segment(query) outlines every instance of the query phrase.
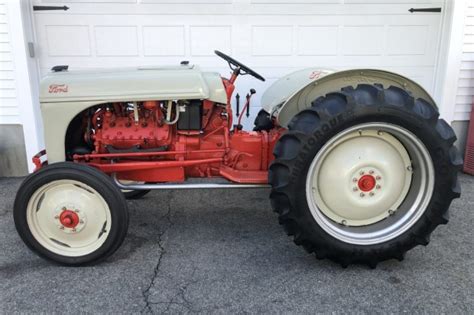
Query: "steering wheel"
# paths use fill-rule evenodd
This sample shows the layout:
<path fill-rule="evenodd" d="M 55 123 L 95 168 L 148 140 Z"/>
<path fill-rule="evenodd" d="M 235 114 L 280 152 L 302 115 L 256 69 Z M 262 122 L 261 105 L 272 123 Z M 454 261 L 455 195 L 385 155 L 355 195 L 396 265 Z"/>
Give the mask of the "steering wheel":
<path fill-rule="evenodd" d="M 265 81 L 265 78 L 253 70 L 238 61 L 227 55 L 217 50 L 214 50 L 215 54 L 228 62 L 229 66 L 235 73 L 236 70 L 238 74 L 246 75 L 248 74 L 254 77 L 259 80 L 264 81 Z"/>

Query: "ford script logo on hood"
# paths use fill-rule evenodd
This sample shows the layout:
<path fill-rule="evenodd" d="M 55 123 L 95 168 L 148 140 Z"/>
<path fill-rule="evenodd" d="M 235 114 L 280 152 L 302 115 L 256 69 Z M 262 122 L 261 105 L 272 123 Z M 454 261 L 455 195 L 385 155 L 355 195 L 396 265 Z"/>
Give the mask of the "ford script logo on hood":
<path fill-rule="evenodd" d="M 67 93 L 68 91 L 68 85 L 64 84 L 51 84 L 49 87 L 48 93 Z"/>
<path fill-rule="evenodd" d="M 309 79 L 313 80 L 314 79 L 319 79 L 321 77 L 322 71 L 314 71 L 310 73 L 309 78 Z"/>

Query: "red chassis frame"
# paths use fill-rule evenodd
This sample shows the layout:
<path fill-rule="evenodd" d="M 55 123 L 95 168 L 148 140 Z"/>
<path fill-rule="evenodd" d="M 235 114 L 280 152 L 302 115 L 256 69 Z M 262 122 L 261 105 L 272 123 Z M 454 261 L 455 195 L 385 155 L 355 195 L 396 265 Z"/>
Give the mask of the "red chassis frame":
<path fill-rule="evenodd" d="M 117 179 L 156 183 L 173 182 L 182 182 L 189 177 L 222 177 L 235 183 L 248 184 L 267 184 L 268 166 L 273 159 L 273 147 L 285 129 L 277 127 L 267 131 L 250 132 L 232 128 L 233 116 L 231 104 L 231 98 L 235 88 L 234 83 L 239 73 L 233 73 L 230 79 L 222 78 L 227 96 L 227 105 L 218 106 L 211 101 L 203 100 L 204 114 L 202 118 L 204 127 L 203 131 L 181 131 L 172 126 L 170 130 L 169 145 L 170 150 L 157 152 L 146 152 L 109 153 L 96 150 L 89 154 L 73 154 L 73 161 L 77 163 L 83 163 L 96 168 L 110 175 L 115 175 Z M 42 162 L 41 157 L 47 152 L 43 151 L 34 156 L 33 161 L 37 171 L 48 162 Z M 249 96 L 239 118 L 239 122 L 251 100 Z"/>

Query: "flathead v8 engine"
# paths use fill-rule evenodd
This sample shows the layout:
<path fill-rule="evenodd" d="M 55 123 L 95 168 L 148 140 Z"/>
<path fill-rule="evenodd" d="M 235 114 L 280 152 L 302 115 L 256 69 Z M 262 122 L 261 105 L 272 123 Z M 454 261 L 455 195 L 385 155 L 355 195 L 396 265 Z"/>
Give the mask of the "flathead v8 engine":
<path fill-rule="evenodd" d="M 121 102 L 102 104 L 85 111 L 76 120 L 81 123 L 81 127 L 74 130 L 83 130 L 83 134 L 76 140 L 75 145 L 70 145 L 67 156 L 71 160 L 84 160 L 94 163 L 100 163 L 99 157 L 116 157 L 115 164 L 119 169 L 122 163 L 141 163 L 145 161 L 192 161 L 186 163 L 161 169 L 152 169 L 117 172 L 118 178 L 136 181 L 158 182 L 173 181 L 184 181 L 186 177 L 203 177 L 222 176 L 235 182 L 244 183 L 266 183 L 268 166 L 272 159 L 272 150 L 280 132 L 284 130 L 270 128 L 256 132 L 246 132 L 237 127 L 230 133 L 232 111 L 227 105 L 214 103 L 207 100 L 170 100 L 164 101 Z M 224 163 L 220 163 L 223 158 Z"/>
<path fill-rule="evenodd" d="M 95 152 L 102 153 L 137 152 L 150 150 L 163 151 L 167 149 L 171 143 L 171 135 L 169 126 L 174 122 L 166 120 L 163 114 L 163 109 L 166 110 L 166 106 L 162 103 L 154 101 L 139 103 L 115 103 L 98 108 L 92 117 L 86 117 L 86 123 L 91 128 L 86 128 L 85 139 L 93 147 Z M 170 102 L 167 105 L 170 113 L 173 106 L 177 106 L 176 103 Z"/>

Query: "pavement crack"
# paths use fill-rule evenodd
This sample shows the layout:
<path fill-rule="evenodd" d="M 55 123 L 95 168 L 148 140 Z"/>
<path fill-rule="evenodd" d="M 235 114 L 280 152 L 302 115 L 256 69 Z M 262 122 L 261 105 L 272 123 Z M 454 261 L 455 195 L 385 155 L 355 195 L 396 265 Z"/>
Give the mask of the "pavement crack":
<path fill-rule="evenodd" d="M 161 301 L 148 301 L 148 312 L 152 312 L 150 305 L 164 305 L 164 310 L 159 312 L 165 314 L 170 313 L 174 313 L 171 310 L 172 306 L 179 306 L 187 310 L 187 312 L 193 314 L 202 312 L 202 309 L 196 309 L 193 305 L 192 301 L 189 300 L 186 296 L 187 289 L 190 285 L 198 283 L 201 280 L 191 280 L 186 282 L 178 288 L 177 292 L 169 300 Z M 189 279 L 193 279 L 195 274 L 196 269 L 194 269 Z"/>
<path fill-rule="evenodd" d="M 150 302 L 150 291 L 154 286 L 157 279 L 159 275 L 162 262 L 163 258 L 166 254 L 166 250 L 164 246 L 163 237 L 166 233 L 174 224 L 171 218 L 171 211 L 172 207 L 171 205 L 173 197 L 173 191 L 169 191 L 167 197 L 168 201 L 167 206 L 167 211 L 164 215 L 160 217 L 160 220 L 166 219 L 167 223 L 163 230 L 159 233 L 157 238 L 157 242 L 160 252 L 158 257 L 157 262 L 154 268 L 152 276 L 148 285 L 142 292 L 143 299 L 145 303 L 145 305 L 141 312 L 142 313 L 152 313 L 151 305 L 156 303 Z M 173 301 L 171 299 L 170 303 L 171 305 Z M 169 309 L 170 305 L 167 308 Z"/>
<path fill-rule="evenodd" d="M 202 311 L 203 310 L 198 310 L 194 309 L 193 304 L 186 296 L 187 290 L 190 285 L 198 283 L 201 280 L 190 280 L 192 281 L 188 281 L 183 285 L 179 288 L 179 290 L 178 294 L 183 302 L 183 305 L 189 312 L 194 313 L 198 313 Z M 196 272 L 196 268 L 194 268 L 190 277 L 190 279 L 194 279 L 195 274 Z"/>

